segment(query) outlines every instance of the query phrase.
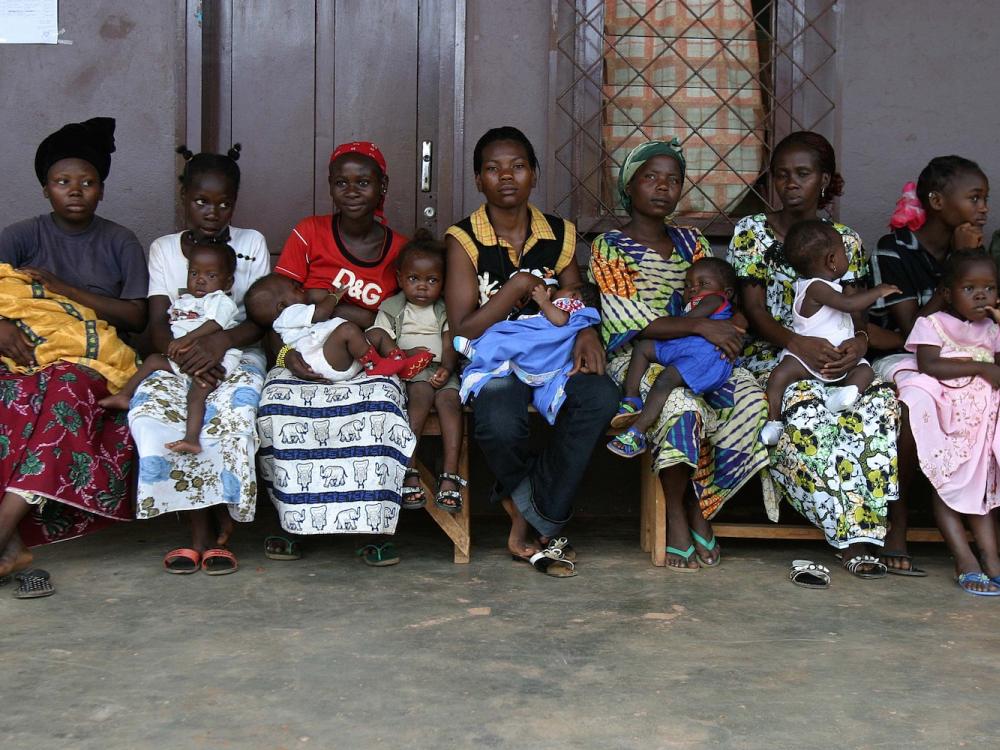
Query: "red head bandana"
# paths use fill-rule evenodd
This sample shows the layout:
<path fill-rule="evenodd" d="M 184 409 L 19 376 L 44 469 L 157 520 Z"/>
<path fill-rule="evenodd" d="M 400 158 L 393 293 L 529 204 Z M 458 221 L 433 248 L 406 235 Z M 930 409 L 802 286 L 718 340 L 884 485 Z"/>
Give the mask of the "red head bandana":
<path fill-rule="evenodd" d="M 388 176 L 386 161 L 381 151 L 374 143 L 366 141 L 357 141 L 342 144 L 336 147 L 330 157 L 329 163 L 346 154 L 356 154 L 371 158 L 375 161 L 384 176 Z M 380 199 L 375 215 L 380 220 L 384 219 L 384 210 L 385 195 L 383 194 Z"/>

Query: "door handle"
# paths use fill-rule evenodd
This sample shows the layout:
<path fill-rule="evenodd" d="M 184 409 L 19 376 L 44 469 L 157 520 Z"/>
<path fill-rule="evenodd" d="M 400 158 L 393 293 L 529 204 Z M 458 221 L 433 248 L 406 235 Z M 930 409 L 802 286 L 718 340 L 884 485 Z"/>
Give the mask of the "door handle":
<path fill-rule="evenodd" d="M 421 159 L 421 191 L 426 193 L 431 191 L 432 152 L 432 142 L 426 140 L 422 142 Z"/>

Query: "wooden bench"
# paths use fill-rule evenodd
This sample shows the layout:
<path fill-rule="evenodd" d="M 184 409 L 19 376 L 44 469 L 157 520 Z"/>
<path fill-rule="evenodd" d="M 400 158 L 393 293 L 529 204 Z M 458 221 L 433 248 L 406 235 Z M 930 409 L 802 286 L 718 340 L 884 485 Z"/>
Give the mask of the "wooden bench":
<path fill-rule="evenodd" d="M 640 545 L 642 550 L 650 553 L 652 564 L 659 567 L 666 566 L 666 504 L 662 486 L 657 476 L 652 473 L 651 453 L 645 452 L 639 462 L 641 475 L 640 488 Z M 469 563 L 471 558 L 470 502 L 469 486 L 461 488 L 463 502 L 461 511 L 453 514 L 440 509 L 433 502 L 436 479 L 434 473 L 418 458 L 416 463 L 427 498 L 426 510 L 454 545 L 453 561 L 457 564 Z M 796 540 L 823 540 L 824 536 L 821 530 L 810 525 L 797 524 L 723 523 L 712 523 L 715 534 L 721 538 L 779 539 Z M 469 481 L 469 409 L 465 408 L 465 426 L 461 447 L 458 473 Z M 909 528 L 906 540 L 913 542 L 943 542 L 939 531 L 933 528 Z M 425 424 L 423 436 L 441 436 L 440 423 L 435 412 L 431 411 Z"/>

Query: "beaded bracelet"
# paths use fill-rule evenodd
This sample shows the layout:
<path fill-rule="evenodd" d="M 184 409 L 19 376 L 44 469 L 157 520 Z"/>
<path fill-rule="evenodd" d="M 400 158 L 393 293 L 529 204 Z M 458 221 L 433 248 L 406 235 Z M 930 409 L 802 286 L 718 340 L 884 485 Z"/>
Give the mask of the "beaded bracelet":
<path fill-rule="evenodd" d="M 284 345 L 279 351 L 276 357 L 275 362 L 275 367 L 285 367 L 285 357 L 288 352 L 292 351 L 294 347 L 288 345 Z"/>

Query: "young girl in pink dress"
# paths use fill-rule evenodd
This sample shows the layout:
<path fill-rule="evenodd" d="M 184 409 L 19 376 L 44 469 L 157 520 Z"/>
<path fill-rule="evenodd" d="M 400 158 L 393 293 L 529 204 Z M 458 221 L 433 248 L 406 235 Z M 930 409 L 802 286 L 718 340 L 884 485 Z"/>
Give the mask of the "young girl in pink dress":
<path fill-rule="evenodd" d="M 917 318 L 905 347 L 916 355 L 918 373 L 898 373 L 899 397 L 908 406 L 920 467 L 934 488 L 933 503 L 936 521 L 954 558 L 958 584 L 969 594 L 1000 597 L 1000 570 L 995 523 L 990 512 L 1000 504 L 1000 440 L 997 435 L 997 424 L 1000 413 L 1000 335 L 996 264 L 983 249 L 955 251 L 949 257 L 941 286 L 945 307 L 941 311 Z M 963 521 L 969 525 L 979 553 L 978 560 L 967 539 Z"/>

